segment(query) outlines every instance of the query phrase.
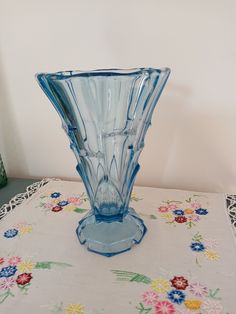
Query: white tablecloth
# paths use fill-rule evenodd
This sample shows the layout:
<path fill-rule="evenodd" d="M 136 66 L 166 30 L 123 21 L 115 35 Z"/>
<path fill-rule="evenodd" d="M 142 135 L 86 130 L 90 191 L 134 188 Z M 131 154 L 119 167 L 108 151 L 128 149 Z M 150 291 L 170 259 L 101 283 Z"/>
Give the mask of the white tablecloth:
<path fill-rule="evenodd" d="M 135 187 L 131 205 L 145 221 L 148 231 L 141 243 L 128 252 L 109 258 L 87 251 L 85 247 L 80 245 L 75 232 L 78 222 L 89 207 L 84 188 L 81 183 L 61 181 L 51 181 L 22 204 L 18 206 L 0 222 L 0 314 L 18 313 L 23 314 L 39 313 L 94 314 L 131 314 L 136 313 L 163 314 L 184 313 L 235 314 L 236 249 L 235 240 L 229 220 L 226 213 L 225 195 L 200 193 L 162 189 Z"/>

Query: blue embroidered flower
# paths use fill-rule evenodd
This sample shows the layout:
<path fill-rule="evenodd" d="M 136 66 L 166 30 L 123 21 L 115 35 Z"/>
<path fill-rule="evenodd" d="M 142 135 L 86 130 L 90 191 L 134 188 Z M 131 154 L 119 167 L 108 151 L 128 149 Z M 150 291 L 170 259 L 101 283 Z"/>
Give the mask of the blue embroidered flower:
<path fill-rule="evenodd" d="M 18 230 L 16 229 L 10 229 L 4 232 L 4 237 L 8 238 L 12 238 L 16 236 L 18 234 Z"/>
<path fill-rule="evenodd" d="M 184 211 L 180 209 L 176 209 L 178 210 L 174 210 L 173 213 L 178 216 L 183 216 L 184 215 Z"/>
<path fill-rule="evenodd" d="M 7 266 L 9 267 L 5 267 L 1 269 L 0 273 L 0 277 L 9 277 L 13 276 L 16 272 L 17 270 L 16 266 Z"/>
<path fill-rule="evenodd" d="M 207 215 L 208 213 L 209 212 L 205 209 L 199 208 L 200 209 L 196 209 L 195 212 L 199 215 Z"/>
<path fill-rule="evenodd" d="M 200 252 L 205 250 L 205 248 L 203 244 L 199 242 L 195 242 L 191 243 L 191 246 L 190 246 L 192 250 L 196 252 Z"/>
<path fill-rule="evenodd" d="M 171 290 L 167 295 L 169 300 L 174 303 L 180 304 L 184 302 L 185 298 L 185 294 L 181 291 L 177 290 Z"/>
<path fill-rule="evenodd" d="M 63 206 L 61 207 L 68 205 L 69 204 L 68 201 L 60 201 L 58 204 L 58 206 Z"/>
<path fill-rule="evenodd" d="M 55 192 L 51 194 L 51 198 L 57 198 L 61 196 L 61 193 L 57 192 Z"/>

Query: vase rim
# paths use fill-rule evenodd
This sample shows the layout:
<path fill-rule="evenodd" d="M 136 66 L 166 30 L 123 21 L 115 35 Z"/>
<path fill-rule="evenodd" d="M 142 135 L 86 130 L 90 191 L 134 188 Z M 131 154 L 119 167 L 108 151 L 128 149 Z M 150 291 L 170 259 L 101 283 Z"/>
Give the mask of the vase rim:
<path fill-rule="evenodd" d="M 161 68 L 141 67 L 139 68 L 132 68 L 120 69 L 116 68 L 102 69 L 97 69 L 85 71 L 83 70 L 74 70 L 62 71 L 51 73 L 38 73 L 37 72 L 36 77 L 40 76 L 44 76 L 49 77 L 52 79 L 65 79 L 73 77 L 78 77 L 99 76 L 126 76 L 143 73 L 144 72 L 148 72 L 149 74 L 153 72 L 157 72 L 161 74 L 169 74 L 171 70 L 167 67 Z"/>

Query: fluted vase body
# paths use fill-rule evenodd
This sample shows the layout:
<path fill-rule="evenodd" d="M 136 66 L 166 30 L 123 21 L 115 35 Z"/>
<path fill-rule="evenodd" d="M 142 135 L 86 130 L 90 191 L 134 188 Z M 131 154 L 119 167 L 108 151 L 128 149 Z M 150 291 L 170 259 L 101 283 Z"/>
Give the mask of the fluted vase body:
<path fill-rule="evenodd" d="M 144 138 L 151 121 L 152 113 L 165 84 L 170 72 L 168 68 L 162 69 L 140 68 L 128 70 L 97 70 L 88 72 L 76 71 L 59 72 L 50 74 L 42 73 L 37 75 L 37 79 L 41 87 L 56 109 L 62 121 L 62 125 L 70 140 L 70 145 L 77 159 L 77 170 L 83 180 L 91 206 L 91 210 L 87 216 L 80 221 L 77 230 L 78 238 L 82 244 L 86 244 L 89 250 L 109 256 L 122 252 L 131 248 L 134 243 L 139 243 L 146 232 L 146 228 L 143 222 L 129 205 L 131 193 L 136 175 L 140 167 L 137 161 L 144 146 Z"/>

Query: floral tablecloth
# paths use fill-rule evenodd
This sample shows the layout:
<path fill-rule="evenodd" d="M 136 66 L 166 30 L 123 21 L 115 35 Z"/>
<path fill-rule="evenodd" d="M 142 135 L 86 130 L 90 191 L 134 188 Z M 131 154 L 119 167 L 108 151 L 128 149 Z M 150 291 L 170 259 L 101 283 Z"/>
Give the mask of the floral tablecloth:
<path fill-rule="evenodd" d="M 135 187 L 132 196 L 131 206 L 137 211 L 144 220 L 148 230 L 141 244 L 134 247 L 131 251 L 109 258 L 90 252 L 80 245 L 75 233 L 78 222 L 88 210 L 89 204 L 82 183 L 59 181 L 51 181 L 5 216 L 0 223 L 0 314 L 18 313 L 23 314 L 39 313 L 94 314 L 175 314 L 207 313 L 212 314 L 235 314 L 236 250 L 235 239 L 226 210 L 225 195 L 140 187 Z"/>

